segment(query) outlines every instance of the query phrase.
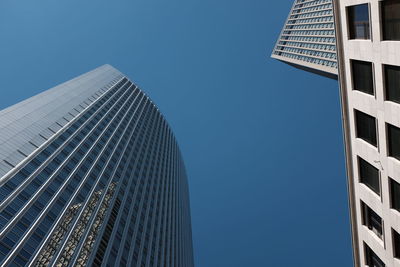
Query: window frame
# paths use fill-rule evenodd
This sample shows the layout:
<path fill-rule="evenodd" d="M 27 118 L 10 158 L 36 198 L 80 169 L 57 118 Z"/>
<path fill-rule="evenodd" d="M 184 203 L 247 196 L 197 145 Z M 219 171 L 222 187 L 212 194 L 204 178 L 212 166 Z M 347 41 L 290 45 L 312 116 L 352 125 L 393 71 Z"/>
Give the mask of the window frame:
<path fill-rule="evenodd" d="M 391 103 L 400 104 L 400 96 L 399 99 L 397 102 L 395 99 L 389 99 L 388 95 L 388 88 L 387 83 L 388 85 L 387 72 L 387 68 L 391 68 L 394 69 L 398 68 L 399 74 L 400 77 L 400 66 L 396 65 L 388 64 L 382 64 L 382 73 L 383 83 L 384 91 L 383 89 L 384 97 L 384 101 L 391 102 Z M 399 86 L 399 90 L 400 91 L 400 88 Z M 399 96 L 400 94 L 400 92 L 399 92 Z"/>
<path fill-rule="evenodd" d="M 399 187 L 400 188 L 400 183 L 398 182 L 394 179 L 390 177 L 388 177 L 389 179 L 389 191 L 390 197 L 389 195 L 390 201 L 390 209 L 394 210 L 400 213 L 400 200 L 398 207 L 394 207 L 394 203 L 393 198 L 394 198 L 393 185 L 396 185 L 396 183 Z M 398 192 L 400 193 L 400 190 Z M 399 194 L 399 198 L 400 196 L 400 194 Z"/>
<path fill-rule="evenodd" d="M 372 26 L 371 28 L 372 22 L 371 11 L 371 7 L 370 3 L 359 3 L 361 4 L 350 5 L 345 7 L 346 11 L 346 20 L 347 36 L 349 41 L 373 41 L 372 37 Z M 352 38 L 352 30 L 350 29 L 351 23 L 352 22 L 350 19 L 350 9 L 355 7 L 358 6 L 363 6 L 361 5 L 366 5 L 368 9 L 368 32 L 369 38 Z"/>
<path fill-rule="evenodd" d="M 400 38 L 398 39 L 385 39 L 385 26 L 384 11 L 383 6 L 385 2 L 390 2 L 386 0 L 382 1 L 379 1 L 379 5 L 378 10 L 379 8 L 379 12 L 380 28 L 379 26 L 380 34 L 380 41 L 386 42 L 385 41 L 395 42 L 399 42 L 400 40 Z M 399 35 L 400 36 L 400 32 Z"/>
<path fill-rule="evenodd" d="M 354 119 L 355 135 L 357 139 L 360 139 L 378 149 L 379 147 L 379 139 L 378 126 L 378 122 L 377 118 L 368 114 L 357 109 L 354 109 Z M 375 140 L 371 140 L 376 142 L 376 144 L 374 144 L 363 138 L 358 135 L 360 135 L 358 127 L 359 118 L 356 114 L 360 114 L 366 117 L 370 117 L 374 119 L 375 125 Z"/>
<path fill-rule="evenodd" d="M 351 80 L 351 87 L 352 91 L 356 91 L 373 97 L 376 98 L 376 90 L 375 71 L 375 66 L 374 62 L 357 59 L 350 59 L 350 66 L 351 76 L 350 74 Z M 354 75 L 354 62 L 358 62 L 369 63 L 371 64 L 371 70 L 372 88 L 372 93 L 368 92 L 365 90 L 356 89 Z"/>
<path fill-rule="evenodd" d="M 390 139 L 391 141 L 390 135 L 391 137 L 389 129 L 391 127 L 399 129 L 400 132 L 400 127 L 398 127 L 390 123 L 386 122 L 385 121 L 386 138 L 387 141 L 386 142 L 387 157 L 393 158 L 394 159 L 400 161 L 400 151 L 399 153 L 399 157 L 397 157 L 393 156 L 391 152 L 392 152 L 390 148 Z M 399 147 L 399 152 L 400 150 L 400 145 Z"/>
<path fill-rule="evenodd" d="M 358 172 L 359 182 L 360 183 L 366 186 L 378 196 L 381 197 L 382 193 L 381 171 L 377 168 L 368 162 L 368 161 L 357 155 Z M 378 182 L 379 188 L 378 192 L 371 186 L 363 181 L 365 181 L 366 180 L 362 178 L 361 173 L 361 161 L 363 161 L 370 165 L 371 167 L 375 168 L 378 172 Z"/>

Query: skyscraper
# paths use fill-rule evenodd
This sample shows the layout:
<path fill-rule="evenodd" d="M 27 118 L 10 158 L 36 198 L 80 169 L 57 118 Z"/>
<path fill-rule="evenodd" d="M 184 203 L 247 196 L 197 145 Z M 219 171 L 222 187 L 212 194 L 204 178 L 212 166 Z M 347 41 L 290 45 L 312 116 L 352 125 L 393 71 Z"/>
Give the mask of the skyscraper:
<path fill-rule="evenodd" d="M 187 178 L 183 161 L 175 138 L 165 119 L 149 98 L 121 73 L 109 65 L 105 65 L 92 71 L 8 108 L 0 112 L 0 265 L 31 266 L 89 266 L 94 265 L 129 266 L 193 266 L 193 254 Z"/>
<path fill-rule="evenodd" d="M 295 0 L 283 29 L 272 53 L 272 57 L 294 66 L 298 68 L 336 79 L 338 74 L 337 67 L 336 44 L 334 29 L 333 4 L 331 0 L 313 0 L 309 1 L 299 0 Z"/>
<path fill-rule="evenodd" d="M 400 52 L 400 0 L 333 0 L 338 61 L 338 74 L 340 87 L 348 183 L 349 201 L 354 259 L 355 266 L 393 267 L 400 266 Z M 294 3 L 307 3 L 316 1 L 298 1 Z"/>

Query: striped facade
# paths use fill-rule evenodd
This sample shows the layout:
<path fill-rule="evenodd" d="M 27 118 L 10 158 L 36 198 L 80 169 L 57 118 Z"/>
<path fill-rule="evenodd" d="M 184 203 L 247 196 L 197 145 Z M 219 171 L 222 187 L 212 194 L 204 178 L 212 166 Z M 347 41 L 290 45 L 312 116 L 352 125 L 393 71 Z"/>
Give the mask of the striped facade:
<path fill-rule="evenodd" d="M 336 42 L 334 24 L 333 5 L 331 0 L 295 0 L 284 27 L 272 53 L 272 57 L 299 68 L 326 76 L 337 79 L 338 72 L 337 67 Z"/>
<path fill-rule="evenodd" d="M 0 112 L 0 264 L 6 266 L 168 266 L 194 266 L 187 178 L 183 161 L 175 138 L 165 119 L 151 100 L 124 75 L 109 65 L 105 65 L 90 72 L 26 100 Z"/>

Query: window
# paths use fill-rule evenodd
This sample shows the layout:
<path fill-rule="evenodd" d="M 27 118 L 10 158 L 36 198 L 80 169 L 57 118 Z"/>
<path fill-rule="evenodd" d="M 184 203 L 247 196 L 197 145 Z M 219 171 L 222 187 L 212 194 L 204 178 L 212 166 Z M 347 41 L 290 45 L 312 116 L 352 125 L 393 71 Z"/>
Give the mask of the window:
<path fill-rule="evenodd" d="M 362 212 L 363 221 L 362 222 L 367 228 L 373 232 L 381 239 L 383 239 L 383 223 L 381 217 L 377 214 L 363 202 L 361 202 Z"/>
<path fill-rule="evenodd" d="M 394 126 L 390 124 L 387 124 L 387 132 L 388 146 L 388 150 L 389 156 L 393 157 L 400 160 L 400 128 Z"/>
<path fill-rule="evenodd" d="M 380 183 L 379 170 L 360 157 L 358 157 L 359 172 L 360 182 L 366 185 L 377 194 L 380 195 Z"/>
<path fill-rule="evenodd" d="M 381 10 L 382 28 L 383 40 L 400 40 L 400 0 L 386 0 L 381 2 Z"/>
<path fill-rule="evenodd" d="M 400 234 L 396 231 L 393 228 L 392 231 L 392 237 L 393 249 L 393 253 L 395 258 L 400 259 Z"/>
<path fill-rule="evenodd" d="M 386 100 L 388 101 L 392 101 L 398 103 L 400 103 L 400 66 L 383 65 L 385 81 L 385 86 Z"/>
<path fill-rule="evenodd" d="M 365 258 L 366 264 L 367 266 L 374 267 L 385 267 L 385 265 L 381 259 L 376 255 L 368 245 L 364 243 Z"/>
<path fill-rule="evenodd" d="M 355 60 L 351 60 L 352 79 L 353 85 L 353 90 L 357 90 L 372 95 L 374 95 L 374 91 L 373 72 L 372 63 L 370 62 L 361 61 Z"/>
<path fill-rule="evenodd" d="M 352 39 L 370 39 L 369 13 L 369 9 L 368 4 L 360 4 L 362 5 L 357 5 L 348 7 L 347 9 L 347 13 L 349 32 L 349 38 Z"/>
<path fill-rule="evenodd" d="M 376 147 L 377 145 L 377 138 L 376 123 L 376 119 L 373 117 L 357 110 L 355 110 L 356 130 L 356 137 L 362 139 Z"/>
<path fill-rule="evenodd" d="M 391 204 L 391 208 L 396 210 L 400 212 L 400 184 L 398 183 L 394 180 L 390 178 L 389 180 L 390 182 L 390 194 Z"/>

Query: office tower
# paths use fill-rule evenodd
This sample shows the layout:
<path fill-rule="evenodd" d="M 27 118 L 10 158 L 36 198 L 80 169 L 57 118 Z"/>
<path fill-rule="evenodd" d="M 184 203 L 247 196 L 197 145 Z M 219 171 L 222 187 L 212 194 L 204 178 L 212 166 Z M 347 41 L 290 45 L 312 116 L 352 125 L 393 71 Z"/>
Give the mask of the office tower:
<path fill-rule="evenodd" d="M 175 138 L 165 119 L 149 98 L 121 73 L 108 64 L 10 107 L 0 112 L 0 264 L 8 266 L 100 266 L 193 266 L 193 260 L 188 187 L 184 164 Z"/>
<path fill-rule="evenodd" d="M 348 182 L 349 201 L 352 229 L 352 236 L 354 259 L 355 266 L 373 266 L 378 267 L 387 266 L 391 267 L 400 266 L 400 0 L 333 0 L 334 7 L 335 27 L 338 57 L 338 74 L 340 87 L 342 107 L 342 113 Z M 295 1 L 308 3 L 313 1 Z"/>
<path fill-rule="evenodd" d="M 357 266 L 400 266 L 400 120 L 400 0 L 387 0 L 383 1 L 373 0 L 364 1 L 348 0 L 335 1 L 337 35 L 340 57 L 340 82 L 343 107 L 343 116 L 346 139 L 347 160 L 349 180 L 349 187 L 353 233 L 353 243 Z"/>
<path fill-rule="evenodd" d="M 286 63 L 305 70 L 332 78 L 337 79 L 337 67 L 336 44 L 334 29 L 333 7 L 332 0 L 313 0 L 309 1 L 299 0 L 295 0 L 283 29 L 272 53 L 272 57 Z"/>

